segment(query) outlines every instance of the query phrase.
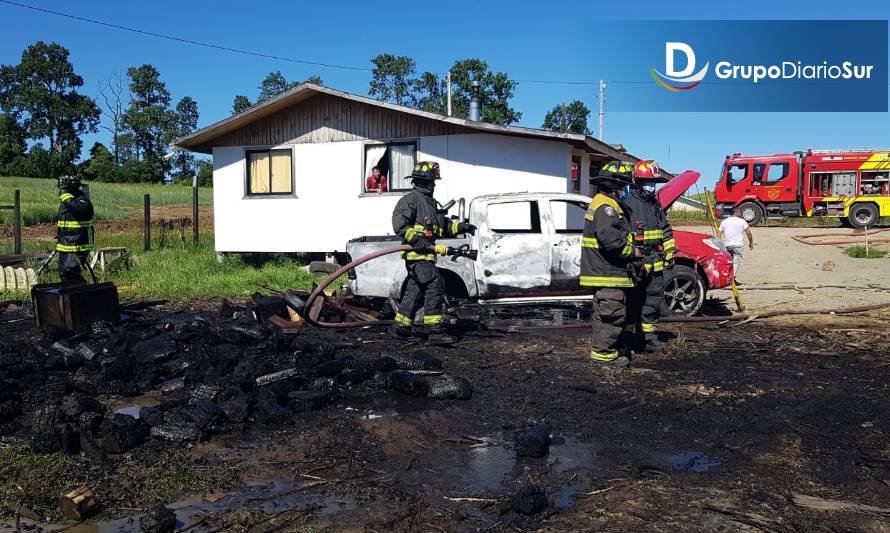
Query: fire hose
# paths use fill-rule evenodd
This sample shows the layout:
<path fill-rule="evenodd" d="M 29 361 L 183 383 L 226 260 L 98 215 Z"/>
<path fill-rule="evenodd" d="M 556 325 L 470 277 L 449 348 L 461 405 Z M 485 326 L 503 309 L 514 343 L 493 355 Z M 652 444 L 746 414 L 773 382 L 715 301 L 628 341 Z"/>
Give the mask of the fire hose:
<path fill-rule="evenodd" d="M 862 238 L 868 235 L 864 232 L 853 232 L 843 234 L 833 233 L 822 233 L 799 235 L 795 235 L 791 237 L 794 241 L 809 245 L 830 245 L 859 244 L 863 242 Z M 868 239 L 873 244 L 890 243 L 890 238 L 879 238 L 877 239 Z M 890 227 L 869 232 L 872 235 L 890 231 Z M 840 237 L 840 239 L 826 240 L 810 240 L 818 237 Z"/>
<path fill-rule="evenodd" d="M 312 290 L 304 303 L 299 302 L 292 294 L 286 294 L 284 298 L 286 303 L 300 313 L 304 320 L 311 325 L 324 328 L 347 328 L 391 325 L 396 323 L 392 320 L 370 320 L 350 322 L 333 323 L 321 322 L 311 317 L 311 311 L 313 304 L 323 291 L 340 277 L 359 265 L 379 257 L 389 254 L 415 250 L 408 244 L 381 249 L 354 260 L 348 263 L 329 275 L 318 285 Z M 430 248 L 428 252 L 451 256 L 454 261 L 459 257 L 466 257 L 472 260 L 476 260 L 476 251 L 470 249 L 469 245 L 465 244 L 457 248 L 447 247 L 439 245 Z"/>

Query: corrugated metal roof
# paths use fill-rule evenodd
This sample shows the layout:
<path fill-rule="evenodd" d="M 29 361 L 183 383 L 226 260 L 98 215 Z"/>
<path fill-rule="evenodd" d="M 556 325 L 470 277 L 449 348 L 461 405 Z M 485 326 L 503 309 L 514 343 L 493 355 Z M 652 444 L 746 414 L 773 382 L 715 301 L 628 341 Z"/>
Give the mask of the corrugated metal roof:
<path fill-rule="evenodd" d="M 269 100 L 259 103 L 240 113 L 224 119 L 184 137 L 175 140 L 171 145 L 183 149 L 190 150 L 211 145 L 213 140 L 225 134 L 238 129 L 319 94 L 326 94 L 404 113 L 444 122 L 487 133 L 536 138 L 568 142 L 574 146 L 609 159 L 623 159 L 638 160 L 638 158 L 628 153 L 619 145 L 611 145 L 587 135 L 570 133 L 562 133 L 539 129 L 514 126 L 506 126 L 460 119 L 389 103 L 311 83 L 304 83 L 285 92 Z"/>

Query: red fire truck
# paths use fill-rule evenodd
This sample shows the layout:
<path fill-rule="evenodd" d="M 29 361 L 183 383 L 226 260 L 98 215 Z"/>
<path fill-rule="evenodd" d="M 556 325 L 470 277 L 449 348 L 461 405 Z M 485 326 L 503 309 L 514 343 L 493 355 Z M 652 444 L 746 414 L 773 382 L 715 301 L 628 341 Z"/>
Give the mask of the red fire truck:
<path fill-rule="evenodd" d="M 718 182 L 715 188 L 715 215 L 728 216 L 734 207 L 739 207 L 745 220 L 754 226 L 765 217 L 816 216 L 839 217 L 846 224 L 859 228 L 876 225 L 882 217 L 890 216 L 890 150 L 811 150 L 764 156 L 751 156 L 738 153 L 727 156 Z"/>

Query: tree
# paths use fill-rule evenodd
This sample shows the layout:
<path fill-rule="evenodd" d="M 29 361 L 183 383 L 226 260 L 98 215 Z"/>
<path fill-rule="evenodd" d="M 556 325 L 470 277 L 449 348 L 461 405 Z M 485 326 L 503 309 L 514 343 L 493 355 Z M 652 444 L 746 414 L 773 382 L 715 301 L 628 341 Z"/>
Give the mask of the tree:
<path fill-rule="evenodd" d="M 83 176 L 91 180 L 107 182 L 114 182 L 119 181 L 120 175 L 120 168 L 113 159 L 113 155 L 107 147 L 101 143 L 96 142 L 90 150 L 90 159 L 84 162 L 82 166 L 82 172 Z"/>
<path fill-rule="evenodd" d="M 242 112 L 253 106 L 247 96 L 241 95 L 236 95 L 233 100 L 232 111 L 233 114 L 237 114 Z"/>
<path fill-rule="evenodd" d="M 40 154 L 41 161 L 50 163 L 41 166 L 41 172 L 52 172 L 51 178 L 72 170 L 74 161 L 78 158 L 82 144 L 81 135 L 96 132 L 100 114 L 95 102 L 89 97 L 76 92 L 84 83 L 83 78 L 76 73 L 69 59 L 69 51 L 57 43 L 38 42 L 24 49 L 19 65 L 0 65 L 0 110 L 20 116 L 27 139 L 38 141 L 47 138 L 50 154 Z"/>
<path fill-rule="evenodd" d="M 414 60 L 406 56 L 395 56 L 391 54 L 380 54 L 371 60 L 374 66 L 368 95 L 376 99 L 401 105 L 415 105 L 415 100 L 412 91 L 416 67 Z"/>
<path fill-rule="evenodd" d="M 157 173 L 148 181 L 157 182 L 163 181 L 170 164 L 162 158 L 166 149 L 164 142 L 175 123 L 175 114 L 169 110 L 170 94 L 160 77 L 158 70 L 151 65 L 147 64 L 129 69 L 131 99 L 130 106 L 124 114 L 122 123 L 133 132 L 133 144 L 137 155 L 141 160 L 151 163 L 142 166 L 137 174 L 144 177 L 149 170 Z"/>
<path fill-rule="evenodd" d="M 489 71 L 487 63 L 479 59 L 472 58 L 455 62 L 451 68 L 452 88 L 452 115 L 461 118 L 467 118 L 469 114 L 469 105 L 473 89 L 471 84 L 474 79 L 480 82 L 479 97 L 481 108 L 481 120 L 492 124 L 507 125 L 519 122 L 522 113 L 510 107 L 509 102 L 514 95 L 517 83 L 509 78 L 506 73 Z"/>
<path fill-rule="evenodd" d="M 168 143 L 192 133 L 196 130 L 199 116 L 197 104 L 191 97 L 185 96 L 176 105 L 174 116 L 173 126 L 169 132 L 166 139 Z M 174 179 L 178 179 L 191 178 L 195 172 L 194 158 L 189 152 L 183 151 L 177 151 L 173 159 L 173 173 Z"/>
<path fill-rule="evenodd" d="M 118 140 L 121 136 L 123 132 L 124 99 L 124 90 L 126 86 L 124 80 L 124 76 L 120 71 L 115 73 L 99 81 L 99 92 L 102 98 L 102 114 L 106 115 L 110 121 L 110 125 L 102 125 L 102 128 L 108 131 L 112 135 L 113 159 L 115 164 L 120 164 L 122 160 L 121 150 L 118 144 Z"/>
<path fill-rule="evenodd" d="M 24 157 L 26 148 L 26 134 L 24 128 L 19 124 L 16 116 L 11 114 L 4 113 L 0 115 L 0 173 L 9 173 L 10 166 L 18 159 Z"/>
<path fill-rule="evenodd" d="M 303 81 L 298 81 L 288 82 L 284 75 L 279 71 L 275 71 L 269 73 L 261 83 L 258 88 L 259 92 L 257 103 L 263 102 L 272 98 L 303 83 L 313 83 L 319 85 L 323 84 L 322 80 L 317 74 L 310 77 Z"/>
<path fill-rule="evenodd" d="M 197 161 L 197 170 L 196 174 L 197 178 L 197 185 L 203 187 L 212 187 L 213 183 L 213 167 L 212 162 L 205 159 L 201 159 Z"/>
<path fill-rule="evenodd" d="M 426 72 L 415 77 L 415 63 L 410 57 L 381 54 L 372 59 L 375 66 L 370 84 L 369 95 L 378 99 L 445 115 L 447 109 L 447 88 L 444 80 L 436 73 Z M 513 124 L 521 118 L 521 113 L 510 106 L 510 101 L 518 84 L 505 73 L 490 71 L 486 62 L 472 58 L 454 62 L 450 70 L 452 81 L 452 115 L 459 118 L 468 118 L 470 101 L 473 94 L 472 81 L 480 81 L 479 96 L 482 121 L 502 125 Z"/>
<path fill-rule="evenodd" d="M 588 120 L 591 112 L 587 106 L 580 100 L 576 100 L 566 104 L 560 104 L 556 106 L 547 113 L 542 124 L 542 128 L 552 131 L 563 133 L 573 133 L 589 135 Z"/>

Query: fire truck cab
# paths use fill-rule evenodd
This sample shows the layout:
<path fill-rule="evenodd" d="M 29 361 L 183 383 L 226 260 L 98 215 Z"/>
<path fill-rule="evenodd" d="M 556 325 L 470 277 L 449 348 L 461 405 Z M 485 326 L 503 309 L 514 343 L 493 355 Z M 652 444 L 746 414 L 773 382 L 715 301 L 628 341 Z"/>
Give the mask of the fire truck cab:
<path fill-rule="evenodd" d="M 858 228 L 875 226 L 882 217 L 890 216 L 890 150 L 809 150 L 791 153 L 762 156 L 751 156 L 738 153 L 726 157 L 715 191 L 715 215 L 728 216 L 736 206 L 741 210 L 743 218 L 752 226 L 764 219 L 798 216 L 817 216 L 838 217 L 845 223 Z"/>

